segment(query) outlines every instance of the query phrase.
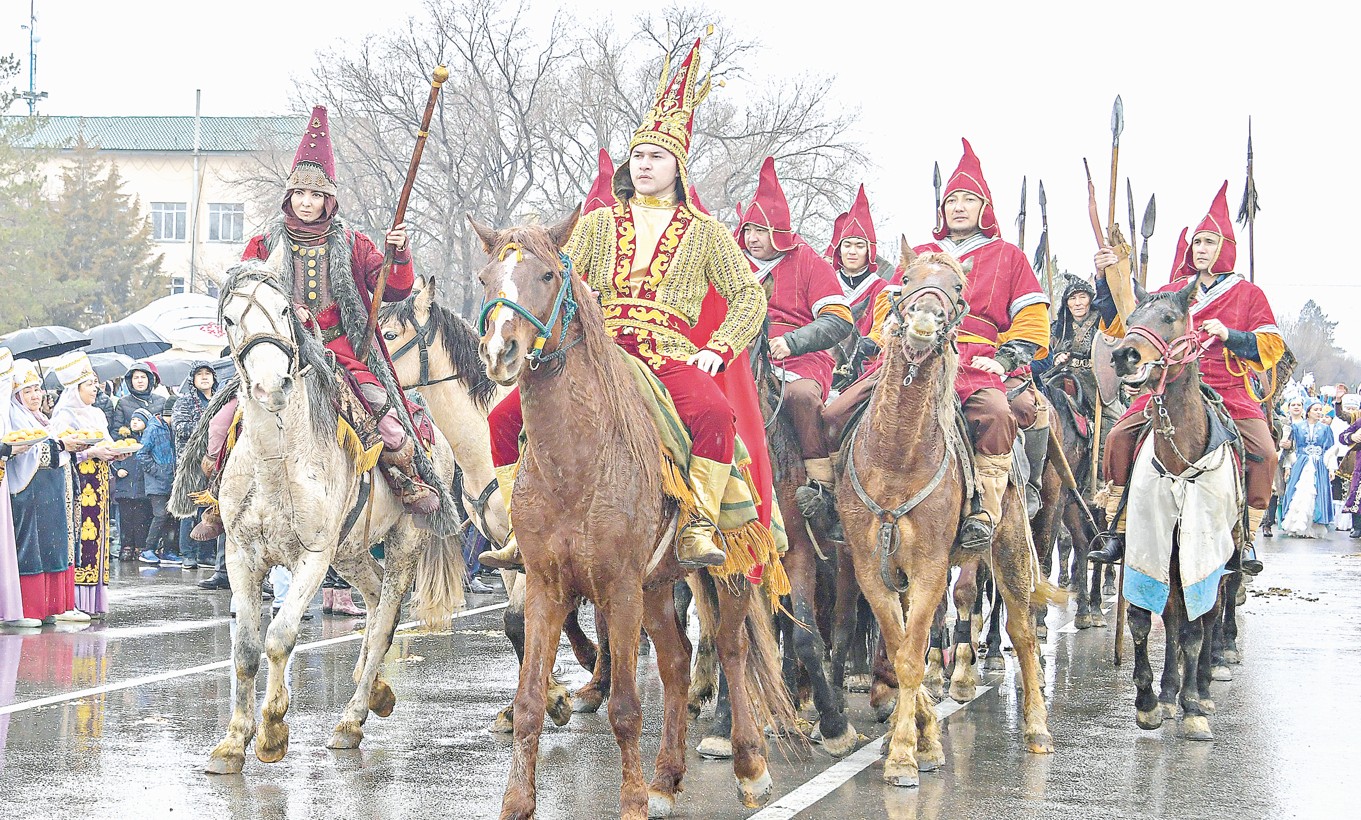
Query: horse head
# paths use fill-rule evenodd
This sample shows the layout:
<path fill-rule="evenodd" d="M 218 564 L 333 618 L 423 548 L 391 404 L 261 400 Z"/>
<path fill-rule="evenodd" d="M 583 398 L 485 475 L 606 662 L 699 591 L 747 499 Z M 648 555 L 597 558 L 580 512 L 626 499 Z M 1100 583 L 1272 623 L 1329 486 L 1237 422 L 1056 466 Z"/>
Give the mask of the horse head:
<path fill-rule="evenodd" d="M 248 397 L 275 414 L 283 409 L 299 375 L 299 326 L 290 301 L 279 287 L 273 270 L 260 261 L 237 265 L 229 270 L 219 301 L 219 320 L 222 325 Z"/>
<path fill-rule="evenodd" d="M 1141 301 L 1126 320 L 1128 332 L 1111 353 L 1116 372 L 1130 387 L 1142 387 L 1156 375 L 1159 383 L 1165 382 L 1168 367 L 1187 363 L 1198 355 L 1199 349 L 1190 313 L 1191 302 L 1198 284 L 1195 277 L 1181 290 L 1151 294 Z"/>
<path fill-rule="evenodd" d="M 490 378 L 503 386 L 517 382 L 527 360 L 534 366 L 560 350 L 577 303 L 572 295 L 573 286 L 570 262 L 562 251 L 576 224 L 579 213 L 574 211 L 566 219 L 550 227 L 532 225 L 497 231 L 468 217 L 490 259 L 477 276 L 484 289 L 484 306 L 477 326 L 481 338 L 479 352 Z"/>
<path fill-rule="evenodd" d="M 385 303 L 380 310 L 379 329 L 389 351 L 395 351 L 412 340 L 421 329 L 428 326 L 437 289 L 437 281 L 435 275 L 416 273 L 409 297 L 396 303 Z"/>
<path fill-rule="evenodd" d="M 904 351 L 914 362 L 933 352 L 942 352 L 968 311 L 968 306 L 962 296 L 971 264 L 961 265 L 954 257 L 944 253 L 929 253 L 919 256 L 906 249 L 901 260 L 903 282 L 899 293 L 890 297 L 890 313 L 885 328 L 889 335 L 901 339 Z"/>

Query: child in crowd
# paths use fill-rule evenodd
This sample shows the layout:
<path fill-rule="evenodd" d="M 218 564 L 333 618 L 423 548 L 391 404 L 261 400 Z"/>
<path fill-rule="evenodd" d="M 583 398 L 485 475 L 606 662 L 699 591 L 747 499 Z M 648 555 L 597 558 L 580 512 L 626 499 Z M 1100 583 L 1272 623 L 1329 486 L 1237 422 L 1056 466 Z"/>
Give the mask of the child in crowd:
<path fill-rule="evenodd" d="M 158 417 L 145 410 L 138 410 L 133 416 L 142 418 L 146 426 L 141 441 L 143 446 L 136 457 L 143 471 L 145 490 L 150 510 L 150 527 L 142 562 L 153 565 L 171 564 L 194 568 L 185 564 L 178 552 L 178 524 L 166 511 L 174 476 L 176 456 L 173 435 L 168 425 L 174 411 L 175 402 L 174 398 L 167 400 Z"/>
<path fill-rule="evenodd" d="M 137 459 L 127 459 L 114 465 L 114 495 L 120 511 L 120 545 L 119 560 L 126 562 L 134 561 L 145 548 L 151 517 L 151 506 L 146 494 L 143 468 Z M 140 441 L 150 419 L 150 415 L 138 410 L 127 422 L 128 436 Z"/>

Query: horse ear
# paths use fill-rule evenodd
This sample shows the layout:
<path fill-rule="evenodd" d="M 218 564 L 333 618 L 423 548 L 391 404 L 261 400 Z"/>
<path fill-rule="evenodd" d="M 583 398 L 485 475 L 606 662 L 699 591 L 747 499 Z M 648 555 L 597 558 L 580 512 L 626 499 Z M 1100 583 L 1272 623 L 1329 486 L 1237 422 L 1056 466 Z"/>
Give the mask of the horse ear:
<path fill-rule="evenodd" d="M 1192 301 L 1198 286 L 1198 276 L 1192 276 L 1186 286 L 1178 292 L 1178 295 L 1183 307 L 1184 311 L 1189 312 Z"/>
<path fill-rule="evenodd" d="M 432 276 L 422 276 L 422 286 L 414 301 L 414 306 L 418 309 L 427 311 L 432 307 L 435 300 L 436 284 L 436 277 Z"/>
<path fill-rule="evenodd" d="M 904 270 L 917 260 L 917 256 L 909 243 L 905 234 L 900 236 L 900 268 Z"/>
<path fill-rule="evenodd" d="M 479 223 L 470 213 L 466 217 L 482 243 L 485 253 L 491 254 L 496 244 L 496 231 L 490 227 Z"/>
<path fill-rule="evenodd" d="M 966 277 L 972 272 L 974 265 L 974 259 L 964 260 L 961 264 L 961 269 L 966 276 Z"/>
<path fill-rule="evenodd" d="M 564 219 L 549 229 L 550 236 L 556 247 L 561 248 L 566 245 L 580 217 L 580 209 L 576 208 Z"/>

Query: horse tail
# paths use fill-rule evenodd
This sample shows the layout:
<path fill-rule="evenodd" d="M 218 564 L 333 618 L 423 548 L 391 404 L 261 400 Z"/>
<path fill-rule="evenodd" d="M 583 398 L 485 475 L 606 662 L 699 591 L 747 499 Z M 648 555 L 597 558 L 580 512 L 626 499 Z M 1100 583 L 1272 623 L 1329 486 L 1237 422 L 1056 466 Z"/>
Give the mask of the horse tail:
<path fill-rule="evenodd" d="M 1071 599 L 1071 593 L 1056 586 L 1045 577 L 1041 576 L 1035 581 L 1035 587 L 1032 592 L 1030 601 L 1032 609 L 1042 609 L 1048 606 L 1066 607 Z"/>
<path fill-rule="evenodd" d="M 714 586 L 708 573 L 689 573 L 686 579 L 694 600 L 699 620 L 700 636 L 688 695 L 689 707 L 692 715 L 697 717 L 703 705 L 714 698 L 718 685 L 718 662 L 716 640 L 719 617 L 717 600 L 713 592 Z"/>
<path fill-rule="evenodd" d="M 748 599 L 748 610 L 745 622 L 748 635 L 747 679 L 746 686 L 758 726 L 775 728 L 778 738 L 803 737 L 796 731 L 797 711 L 792 702 L 782 674 L 782 658 L 773 620 L 773 611 L 763 587 L 755 587 Z"/>
<path fill-rule="evenodd" d="M 428 536 L 426 547 L 419 554 L 416 567 L 414 592 L 412 602 L 414 614 L 428 630 L 437 631 L 449 628 L 454 613 L 465 605 L 464 570 L 461 534 L 444 535 L 432 532 Z"/>

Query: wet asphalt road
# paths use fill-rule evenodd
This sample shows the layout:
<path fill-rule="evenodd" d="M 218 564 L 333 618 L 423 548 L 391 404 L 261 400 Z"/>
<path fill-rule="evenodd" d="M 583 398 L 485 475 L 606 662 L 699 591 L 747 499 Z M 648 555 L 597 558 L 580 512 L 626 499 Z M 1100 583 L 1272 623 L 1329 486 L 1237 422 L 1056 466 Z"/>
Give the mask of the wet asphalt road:
<path fill-rule="evenodd" d="M 228 596 L 191 587 L 205 573 L 115 566 L 111 621 L 75 632 L 0 633 L 0 818 L 495 818 L 508 770 L 509 738 L 486 731 L 495 712 L 511 699 L 517 673 L 501 628 L 500 597 L 470 596 L 472 611 L 444 635 L 401 634 L 385 671 L 399 701 L 390 719 L 370 718 L 361 750 L 333 753 L 324 745 L 352 688 L 350 676 L 358 646 L 350 619 L 320 616 L 304 625 L 300 645 L 337 638 L 299 651 L 292 664 L 291 749 L 282 764 L 264 765 L 249 754 L 242 776 L 208 777 L 200 768 L 228 722 L 230 689 Z M 863 695 L 850 695 L 851 721 L 874 742 L 839 764 L 821 750 L 771 761 L 777 800 L 759 814 L 738 805 L 729 764 L 700 760 L 693 750 L 710 720 L 709 710 L 690 731 L 690 771 L 675 816 L 693 818 L 1155 818 L 1314 818 L 1358 816 L 1356 732 L 1361 725 L 1361 605 L 1361 546 L 1337 533 L 1326 542 L 1280 539 L 1263 542 L 1267 571 L 1254 582 L 1240 622 L 1244 660 L 1231 683 L 1215 683 L 1214 743 L 1195 743 L 1178 737 L 1174 720 L 1152 733 L 1135 727 L 1130 668 L 1111 665 L 1113 629 L 1071 630 L 1072 613 L 1051 609 L 1046 692 L 1057 754 L 1042 757 L 1025 754 L 1020 743 L 1015 665 L 982 681 L 990 687 L 968 705 L 943 704 L 946 766 L 924 776 L 919 790 L 883 785 L 876 751 L 884 726 L 873 724 Z M 603 711 L 544 731 L 539 768 L 539 815 L 545 819 L 615 817 L 619 774 L 617 750 Z M 660 689 L 652 662 L 639 667 L 645 716 L 644 755 L 649 767 L 659 729 Z M 573 686 L 586 681 L 564 645 L 560 664 Z"/>

